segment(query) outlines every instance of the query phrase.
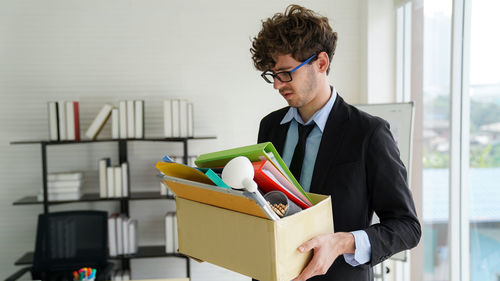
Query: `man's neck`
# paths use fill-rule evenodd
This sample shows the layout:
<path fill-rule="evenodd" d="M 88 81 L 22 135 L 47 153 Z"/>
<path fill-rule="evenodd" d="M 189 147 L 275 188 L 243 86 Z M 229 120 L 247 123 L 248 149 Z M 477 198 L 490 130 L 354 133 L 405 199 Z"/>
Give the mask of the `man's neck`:
<path fill-rule="evenodd" d="M 307 123 L 311 117 L 327 103 L 331 96 L 331 89 L 329 83 L 325 80 L 318 89 L 318 93 L 316 94 L 314 99 L 303 107 L 297 108 L 300 115 L 305 124 Z"/>

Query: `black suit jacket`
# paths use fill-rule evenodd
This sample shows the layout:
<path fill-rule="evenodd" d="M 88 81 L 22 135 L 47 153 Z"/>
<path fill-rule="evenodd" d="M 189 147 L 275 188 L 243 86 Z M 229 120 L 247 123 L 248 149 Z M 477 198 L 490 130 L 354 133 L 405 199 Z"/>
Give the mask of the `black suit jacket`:
<path fill-rule="evenodd" d="M 416 213 L 411 193 L 407 185 L 407 174 L 392 136 L 387 122 L 380 118 L 369 115 L 346 103 L 341 97 L 337 96 L 336 100 L 326 123 L 316 160 L 310 189 L 312 193 L 331 195 L 335 232 L 348 232 L 358 230 L 366 230 L 371 244 L 371 261 L 367 264 L 353 267 L 346 263 L 342 255 L 338 257 L 325 275 L 315 277 L 308 280 L 351 281 L 373 280 L 372 266 L 388 258 L 396 253 L 416 246 L 421 236 L 421 228 Z M 286 107 L 271 113 L 261 120 L 258 138 L 259 143 L 269 141 L 273 143 L 280 154 L 282 154 L 289 124 L 279 124 L 290 107 Z M 381 222 L 370 226 L 374 212 L 379 216 Z"/>

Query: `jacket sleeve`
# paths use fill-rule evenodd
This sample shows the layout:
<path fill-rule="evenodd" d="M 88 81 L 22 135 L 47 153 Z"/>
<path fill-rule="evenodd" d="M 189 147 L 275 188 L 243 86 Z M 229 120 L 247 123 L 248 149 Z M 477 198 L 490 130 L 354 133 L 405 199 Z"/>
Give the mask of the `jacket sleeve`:
<path fill-rule="evenodd" d="M 421 227 L 417 217 L 412 196 L 407 184 L 407 174 L 404 166 L 400 159 L 399 152 L 391 133 L 387 122 L 384 121 L 376 127 L 368 141 L 366 157 L 366 165 L 367 185 L 369 192 L 370 202 L 374 211 L 380 219 L 380 223 L 372 225 L 366 229 L 371 245 L 371 264 L 376 264 L 401 251 L 415 247 L 419 242 L 421 235 Z"/>

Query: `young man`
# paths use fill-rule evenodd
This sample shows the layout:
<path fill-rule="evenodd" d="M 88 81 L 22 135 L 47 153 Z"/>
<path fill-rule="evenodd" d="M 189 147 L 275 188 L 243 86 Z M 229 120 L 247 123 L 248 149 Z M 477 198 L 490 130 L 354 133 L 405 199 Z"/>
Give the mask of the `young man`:
<path fill-rule="evenodd" d="M 332 31 L 327 18 L 318 15 L 312 11 L 296 5 L 290 5 L 284 13 L 278 13 L 262 23 L 262 29 L 253 40 L 251 51 L 254 64 L 266 82 L 272 84 L 290 105 L 271 113 L 262 119 L 257 142 L 271 141 L 306 191 L 322 194 L 331 195 L 335 233 L 319 235 L 301 245 L 297 250 L 303 253 L 314 250 L 313 258 L 296 280 L 335 280 L 350 281 L 373 280 L 372 266 L 399 252 L 417 246 L 421 235 L 421 228 L 417 218 L 411 193 L 408 188 L 406 170 L 399 157 L 399 153 L 386 121 L 358 110 L 345 102 L 328 82 L 327 77 L 336 46 L 337 34 Z M 380 223 L 370 225 L 374 211 L 379 216 Z"/>

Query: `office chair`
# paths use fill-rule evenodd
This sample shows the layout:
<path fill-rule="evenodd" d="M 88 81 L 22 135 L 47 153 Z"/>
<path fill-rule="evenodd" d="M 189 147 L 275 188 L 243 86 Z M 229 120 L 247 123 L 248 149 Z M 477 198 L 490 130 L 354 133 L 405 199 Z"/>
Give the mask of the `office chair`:
<path fill-rule="evenodd" d="M 91 267 L 97 269 L 97 273 L 96 280 L 110 280 L 111 275 L 112 264 L 107 261 L 108 255 L 107 212 L 99 211 L 69 211 L 65 212 L 57 212 L 39 215 L 38 221 L 35 250 L 33 261 L 33 265 L 22 269 L 6 279 L 8 281 L 16 280 L 29 271 L 31 270 L 32 280 L 51 280 L 58 281 L 73 280 L 72 272 L 84 267 Z"/>

